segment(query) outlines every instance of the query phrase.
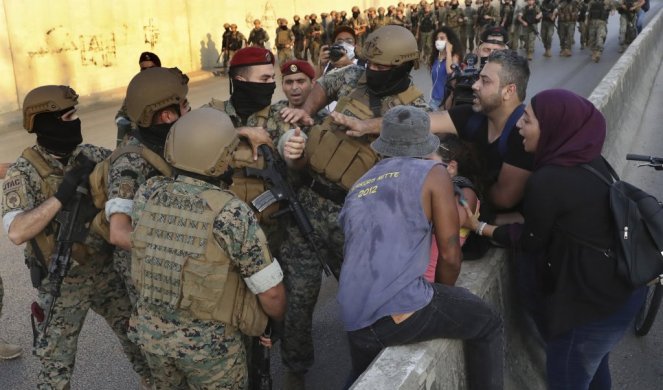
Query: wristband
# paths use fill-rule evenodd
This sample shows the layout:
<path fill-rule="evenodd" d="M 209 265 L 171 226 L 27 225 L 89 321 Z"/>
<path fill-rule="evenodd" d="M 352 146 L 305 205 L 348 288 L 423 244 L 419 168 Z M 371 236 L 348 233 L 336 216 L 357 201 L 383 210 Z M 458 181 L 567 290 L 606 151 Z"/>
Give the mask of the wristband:
<path fill-rule="evenodd" d="M 481 222 L 478 227 L 476 231 L 476 234 L 480 236 L 482 236 L 483 231 L 487 224 L 486 222 Z"/>

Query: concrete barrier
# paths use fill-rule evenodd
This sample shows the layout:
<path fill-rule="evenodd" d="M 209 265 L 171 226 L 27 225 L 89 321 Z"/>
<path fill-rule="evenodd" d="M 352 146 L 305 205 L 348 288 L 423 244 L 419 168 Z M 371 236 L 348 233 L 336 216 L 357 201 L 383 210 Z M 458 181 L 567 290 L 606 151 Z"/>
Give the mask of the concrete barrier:
<path fill-rule="evenodd" d="M 626 166 L 624 156 L 631 151 L 632 141 L 638 137 L 644 111 L 647 105 L 654 81 L 663 59 L 663 12 L 659 12 L 631 45 L 592 93 L 589 98 L 605 116 L 608 124 L 608 133 L 603 153 L 620 175 Z M 501 310 L 505 321 L 505 389 L 545 389 L 545 357 L 540 342 L 515 301 L 510 267 L 505 250 L 494 249 L 481 261 L 464 263 L 458 285 L 468 289 Z M 381 353 L 352 387 L 353 390 L 393 389 L 466 389 L 466 382 L 462 343 L 456 340 L 441 339 L 412 345 L 386 348 Z"/>

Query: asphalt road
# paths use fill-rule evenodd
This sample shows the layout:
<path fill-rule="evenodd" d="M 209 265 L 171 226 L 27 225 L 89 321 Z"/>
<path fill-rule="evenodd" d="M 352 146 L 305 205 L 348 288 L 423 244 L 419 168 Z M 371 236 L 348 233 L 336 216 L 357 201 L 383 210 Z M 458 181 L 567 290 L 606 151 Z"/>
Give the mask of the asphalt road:
<path fill-rule="evenodd" d="M 11 245 L 4 232 L 0 234 L 0 274 L 4 279 L 5 294 L 3 315 L 0 321 L 0 337 L 22 346 L 25 352 L 21 358 L 9 361 L 0 361 L 0 389 L 30 389 L 35 387 L 39 364 L 30 352 L 32 337 L 29 322 L 29 306 L 36 295 L 31 287 L 27 270 L 23 265 L 22 248 Z M 80 335 L 76 367 L 71 389 L 95 389 L 104 390 L 137 388 L 138 378 L 129 365 L 110 329 L 99 316 L 91 312 Z M 531 64 L 532 75 L 528 89 L 528 97 L 545 88 L 567 88 L 587 97 L 618 58 L 617 48 L 618 16 L 610 18 L 608 39 L 602 60 L 597 64 L 591 62 L 588 50 L 581 51 L 576 48 L 572 58 L 559 57 L 558 37 L 554 38 L 553 57 L 549 59 L 542 58 L 543 49 L 538 41 L 534 60 Z M 313 331 L 315 340 L 316 362 L 306 378 L 310 389 L 340 389 L 349 368 L 349 353 L 338 315 L 338 309 L 335 297 L 337 285 L 333 279 L 325 279 L 316 310 Z M 629 333 L 611 357 L 614 389 L 663 389 L 663 322 L 661 313 L 648 337 L 637 339 Z M 86 142 L 112 147 L 115 139 L 114 115 L 121 104 L 117 102 L 80 109 Z M 659 109 L 663 104 L 663 76 L 661 72 L 653 88 L 647 112 L 642 121 L 647 134 L 637 141 L 634 153 L 663 155 L 663 141 L 660 137 L 660 124 L 663 117 Z M 228 98 L 228 80 L 224 77 L 204 77 L 191 85 L 189 99 L 194 108 L 205 103 L 213 96 L 224 99 Z M 2 132 L 0 146 L 0 162 L 13 161 L 23 148 L 34 143 L 34 137 L 28 134 L 17 124 Z M 663 197 L 663 176 L 644 168 L 628 170 L 626 178 L 648 190 Z M 414 73 L 415 83 L 427 94 L 430 90 L 430 79 L 425 70 L 421 69 Z M 281 368 L 279 354 L 273 354 L 272 364 L 275 389 L 281 388 Z M 646 18 L 650 19 L 663 5 L 660 0 L 656 0 Z M 283 95 L 279 87 L 274 99 L 281 99 Z"/>

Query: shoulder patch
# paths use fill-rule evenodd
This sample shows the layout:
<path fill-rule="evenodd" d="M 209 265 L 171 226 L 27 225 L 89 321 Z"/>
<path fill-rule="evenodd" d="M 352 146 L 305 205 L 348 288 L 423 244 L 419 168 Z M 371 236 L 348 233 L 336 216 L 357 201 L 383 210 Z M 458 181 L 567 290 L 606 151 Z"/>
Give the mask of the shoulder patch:
<path fill-rule="evenodd" d="M 17 176 L 12 178 L 7 178 L 3 184 L 3 192 L 6 194 L 12 191 L 16 191 L 21 185 L 21 178 Z"/>

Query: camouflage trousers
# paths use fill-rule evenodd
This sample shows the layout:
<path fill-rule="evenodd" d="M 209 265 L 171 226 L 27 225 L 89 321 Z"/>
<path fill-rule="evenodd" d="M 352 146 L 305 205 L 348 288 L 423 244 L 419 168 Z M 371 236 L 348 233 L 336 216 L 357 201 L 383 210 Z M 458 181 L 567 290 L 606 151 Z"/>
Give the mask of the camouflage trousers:
<path fill-rule="evenodd" d="M 44 322 L 37 325 L 37 333 L 33 352 L 39 359 L 42 366 L 38 378 L 38 389 L 68 389 L 76 358 L 78 336 L 83 326 L 87 313 L 91 309 L 104 318 L 118 338 L 125 353 L 132 364 L 135 371 L 143 378 L 150 378 L 149 368 L 139 348 L 128 339 L 127 332 L 129 318 L 132 312 L 132 307 L 121 279 L 114 270 L 111 263 L 103 264 L 92 262 L 82 266 L 73 266 L 61 285 L 61 295 L 56 301 L 47 333 L 43 333 Z M 38 291 L 37 304 L 46 312 L 50 306 L 53 298 L 50 294 L 50 282 L 47 277 Z"/>
<path fill-rule="evenodd" d="M 312 335 L 312 323 L 313 313 L 321 285 L 322 269 L 314 251 L 293 224 L 289 229 L 289 240 L 282 245 L 280 262 L 284 273 L 284 284 L 286 289 L 287 305 L 284 324 L 284 332 L 281 347 L 281 354 L 284 367 L 293 372 L 304 373 L 313 365 L 314 353 Z M 313 238 L 321 256 L 333 270 L 339 271 L 342 262 L 344 237 L 342 230 L 337 221 L 341 206 L 320 196 L 306 186 L 298 191 L 300 201 L 306 211 L 315 231 Z"/>
<path fill-rule="evenodd" d="M 278 64 L 281 65 L 286 62 L 290 60 L 294 59 L 293 50 L 292 48 L 285 48 L 277 50 Z"/>
<path fill-rule="evenodd" d="M 247 376 L 246 357 L 243 347 L 235 351 L 229 351 L 227 355 L 222 357 L 197 360 L 185 355 L 177 358 L 162 356 L 150 353 L 145 353 L 147 361 L 152 371 L 154 380 L 153 390 L 196 389 L 209 389 L 228 390 L 245 389 L 247 385 Z"/>
<path fill-rule="evenodd" d="M 432 36 L 434 31 L 430 31 L 428 32 L 420 32 L 420 40 L 419 44 L 421 49 L 420 49 L 422 56 L 423 61 L 430 58 L 433 43 L 431 42 Z"/>
<path fill-rule="evenodd" d="M 558 28 L 558 35 L 560 42 L 560 47 L 562 50 L 566 49 L 570 50 L 574 44 L 575 22 L 560 22 Z"/>
<path fill-rule="evenodd" d="M 311 61 L 314 65 L 318 63 L 319 54 L 321 45 L 320 42 L 316 41 L 311 41 L 309 44 L 308 48 L 311 56 Z"/>
<path fill-rule="evenodd" d="M 593 19 L 589 21 L 588 34 L 588 45 L 593 51 L 597 52 L 602 53 L 607 34 L 607 22 L 603 20 L 597 19 Z"/>
<path fill-rule="evenodd" d="M 519 28 L 515 20 L 509 28 L 508 33 L 508 37 L 509 47 L 514 50 L 518 50 L 519 44 Z"/>
<path fill-rule="evenodd" d="M 628 45 L 634 40 L 637 35 L 636 24 L 637 17 L 637 13 L 629 14 L 630 13 L 625 13 L 620 15 L 620 19 L 619 40 L 620 45 Z"/>
<path fill-rule="evenodd" d="M 297 59 L 302 59 L 307 60 L 304 56 L 304 41 L 302 40 L 295 40 L 294 49 L 294 54 Z"/>
<path fill-rule="evenodd" d="M 555 23 L 543 20 L 541 23 L 540 35 L 545 49 L 547 50 L 551 48 L 552 44 L 552 40 L 555 27 Z"/>
<path fill-rule="evenodd" d="M 123 284 L 130 300 L 132 307 L 135 307 L 138 297 L 138 292 L 133 282 L 131 275 L 131 252 L 118 247 L 114 250 L 113 257 L 113 267 L 122 280 Z"/>
<path fill-rule="evenodd" d="M 589 44 L 588 39 L 589 39 L 588 34 L 588 23 L 586 22 L 578 22 L 578 28 L 580 35 L 580 40 L 581 48 L 583 48 L 590 45 Z"/>
<path fill-rule="evenodd" d="M 469 27 L 462 27 L 460 33 L 460 39 L 462 44 L 465 49 L 466 52 L 473 52 L 474 50 L 474 32 L 473 28 Z"/>
<path fill-rule="evenodd" d="M 534 52 L 537 34 L 535 31 L 536 31 L 536 26 L 532 27 L 527 26 L 529 27 L 525 27 L 526 31 L 526 36 L 524 41 L 524 45 L 523 47 L 528 55 L 532 55 Z"/>

